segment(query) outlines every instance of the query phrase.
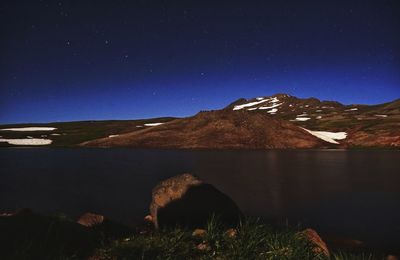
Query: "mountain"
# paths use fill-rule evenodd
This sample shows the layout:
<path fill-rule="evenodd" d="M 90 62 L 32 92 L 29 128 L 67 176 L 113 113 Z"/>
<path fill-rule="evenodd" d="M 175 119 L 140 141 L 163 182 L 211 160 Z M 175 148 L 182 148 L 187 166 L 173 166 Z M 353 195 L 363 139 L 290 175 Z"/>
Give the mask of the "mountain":
<path fill-rule="evenodd" d="M 289 122 L 283 120 L 275 119 L 259 113 L 249 113 L 246 111 L 233 112 L 228 110 L 222 110 L 218 111 L 201 112 L 192 117 L 173 120 L 162 125 L 120 135 L 110 138 L 103 138 L 82 143 L 81 146 L 98 146 L 102 147 L 127 146 L 153 148 L 213 149 L 257 149 L 280 148 L 314 148 L 324 146 L 324 142 Z"/>
<path fill-rule="evenodd" d="M 271 116 L 271 117 L 289 121 L 301 127 L 316 131 L 346 132 L 346 139 L 341 142 L 341 147 L 391 147 L 400 145 L 400 99 L 395 100 L 387 103 L 376 105 L 344 105 L 338 102 L 332 101 L 321 101 L 315 98 L 300 99 L 286 94 L 278 94 L 270 97 L 260 97 L 247 100 L 245 99 L 240 99 L 229 105 L 225 109 L 234 111 L 245 110 L 251 113 L 265 113 Z"/>
<path fill-rule="evenodd" d="M 239 99 L 220 110 L 200 112 L 192 117 L 182 118 L 162 118 L 122 121 L 95 121 L 73 122 L 27 125 L 16 125 L 0 126 L 0 144 L 9 146 L 17 143 L 16 139 L 22 140 L 22 144 L 48 144 L 56 146 L 125 147 L 161 148 L 192 149 L 269 149 L 278 148 L 282 149 L 291 148 L 360 148 L 365 147 L 392 148 L 400 147 L 400 100 L 377 105 L 346 105 L 333 101 L 324 101 L 314 98 L 303 99 L 285 94 L 277 94 L 272 96 L 258 97 L 250 99 Z M 27 127 L 36 127 L 34 131 L 27 131 Z M 19 131 L 13 128 L 26 127 Z M 46 129 L 50 127 L 55 130 Z"/>

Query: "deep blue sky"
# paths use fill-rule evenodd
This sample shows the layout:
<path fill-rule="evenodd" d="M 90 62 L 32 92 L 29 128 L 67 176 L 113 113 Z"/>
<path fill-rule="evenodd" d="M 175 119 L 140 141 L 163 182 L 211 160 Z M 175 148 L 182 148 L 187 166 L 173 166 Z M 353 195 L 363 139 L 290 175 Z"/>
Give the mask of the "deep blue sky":
<path fill-rule="evenodd" d="M 386 102 L 400 97 L 400 12 L 398 0 L 354 1 L 215 1 L 155 1 L 149 0 L 137 1 L 41 1 L 37 0 L 21 1 L 3 1 L 0 5 L 1 38 L 0 45 L 0 123 L 65 121 L 89 119 L 130 119 L 163 116 L 189 116 L 201 110 L 221 108 L 240 97 L 252 97 L 277 93 L 287 93 L 301 97 L 315 97 L 326 100 L 335 100 L 345 103 L 363 103 L 370 104 Z"/>

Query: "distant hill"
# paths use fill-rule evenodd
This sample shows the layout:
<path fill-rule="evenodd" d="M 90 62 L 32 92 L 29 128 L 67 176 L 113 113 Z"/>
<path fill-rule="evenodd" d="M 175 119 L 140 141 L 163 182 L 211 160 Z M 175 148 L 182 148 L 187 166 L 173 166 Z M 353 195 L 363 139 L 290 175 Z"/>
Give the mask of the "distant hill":
<path fill-rule="evenodd" d="M 314 98 L 303 99 L 285 94 L 277 94 L 272 96 L 258 97 L 250 99 L 239 99 L 220 110 L 200 112 L 192 117 L 182 118 L 163 118 L 123 121 L 94 121 L 23 125 L 16 125 L 0 126 L 0 129 L 34 126 L 53 127 L 58 129 L 51 131 L 33 131 L 29 132 L 21 131 L 0 130 L 0 143 L 6 146 L 12 146 L 9 140 L 15 138 L 50 139 L 52 146 L 128 147 L 192 149 L 251 149 L 324 148 L 360 148 L 364 147 L 391 148 L 400 147 L 400 100 L 377 105 L 344 105 L 335 101 L 324 101 Z"/>

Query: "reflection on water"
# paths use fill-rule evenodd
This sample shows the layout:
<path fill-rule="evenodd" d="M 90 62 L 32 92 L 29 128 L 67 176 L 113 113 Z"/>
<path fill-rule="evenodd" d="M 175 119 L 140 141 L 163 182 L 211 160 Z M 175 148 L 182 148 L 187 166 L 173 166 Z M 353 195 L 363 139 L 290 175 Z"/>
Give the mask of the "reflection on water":
<path fill-rule="evenodd" d="M 361 239 L 370 239 L 378 241 L 394 241 L 394 236 L 400 232 L 399 220 L 400 216 L 400 153 L 395 151 L 350 151 L 328 150 L 298 151 L 173 151 L 121 149 L 5 149 L 0 149 L 1 172 L 0 193 L 0 210 L 9 210 L 22 207 L 29 207 L 45 213 L 61 211 L 71 216 L 76 216 L 86 211 L 98 212 L 127 223 L 133 223 L 146 214 L 151 197 L 151 190 L 158 181 L 174 175 L 186 172 L 194 173 L 232 197 L 246 214 L 257 216 L 287 218 L 293 223 L 300 222 L 304 225 L 314 227 L 323 232 L 355 236 Z"/>

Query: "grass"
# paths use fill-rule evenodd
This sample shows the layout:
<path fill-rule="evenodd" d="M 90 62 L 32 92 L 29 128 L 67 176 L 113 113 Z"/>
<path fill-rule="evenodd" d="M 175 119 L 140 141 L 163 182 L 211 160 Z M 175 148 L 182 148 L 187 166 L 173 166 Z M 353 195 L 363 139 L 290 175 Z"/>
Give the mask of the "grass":
<path fill-rule="evenodd" d="M 198 260 L 215 259 L 223 260 L 232 259 L 242 260 L 255 259 L 288 259 L 305 260 L 310 259 L 323 260 L 329 258 L 319 251 L 315 250 L 315 246 L 298 230 L 286 226 L 278 228 L 263 224 L 254 220 L 247 220 L 233 229 L 221 225 L 216 218 L 210 218 L 202 234 L 194 236 L 192 230 L 181 228 L 174 228 L 152 231 L 147 229 L 147 233 L 141 234 L 136 232 L 117 240 L 99 236 L 98 232 L 82 233 L 84 228 L 68 233 L 74 227 L 64 215 L 53 217 L 50 225 L 41 223 L 40 219 L 27 225 L 33 227 L 30 233 L 35 234 L 40 231 L 41 236 L 34 235 L 25 237 L 21 234 L 16 234 L 18 238 L 13 242 L 6 240 L 10 246 L 15 242 L 14 249 L 9 252 L 0 249 L 0 259 L 86 259 L 90 256 L 95 260 L 120 259 L 161 259 L 165 260 L 184 259 L 194 259 Z M 351 253 L 343 251 L 331 252 L 331 260 L 346 260 L 350 259 L 361 260 L 384 259 L 383 257 L 365 252 L 361 253 Z M 81 241 L 76 244 L 76 240 Z"/>
<path fill-rule="evenodd" d="M 96 251 L 96 256 L 102 259 L 216 259 L 295 259 L 329 259 L 324 255 L 313 250 L 313 245 L 304 237 L 296 231 L 286 228 L 282 230 L 277 230 L 255 221 L 247 221 L 239 225 L 236 229 L 237 234 L 233 237 L 226 234 L 226 229 L 221 226 L 214 217 L 208 223 L 205 229 L 207 233 L 202 236 L 192 236 L 191 230 L 177 228 L 158 231 L 147 235 L 134 235 L 128 238 L 116 241 L 107 247 Z"/>

